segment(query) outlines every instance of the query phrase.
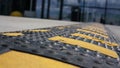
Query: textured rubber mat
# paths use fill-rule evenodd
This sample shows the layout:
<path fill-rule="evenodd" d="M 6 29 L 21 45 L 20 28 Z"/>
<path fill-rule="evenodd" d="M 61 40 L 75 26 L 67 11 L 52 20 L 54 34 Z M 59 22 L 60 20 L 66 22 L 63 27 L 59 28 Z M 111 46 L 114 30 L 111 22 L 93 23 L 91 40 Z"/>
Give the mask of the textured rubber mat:
<path fill-rule="evenodd" d="M 87 24 L 83 25 L 75 24 L 77 25 L 60 26 L 48 28 L 35 29 L 31 30 L 25 30 L 21 31 L 9 32 L 1 33 L 0 36 L 0 57 L 1 59 L 1 55 L 8 52 L 12 50 L 17 51 L 33 54 L 39 56 L 41 56 L 62 62 L 70 64 L 78 67 L 85 68 L 120 68 L 120 61 L 119 59 L 120 55 L 119 51 L 120 53 L 119 43 L 118 45 L 114 39 L 113 41 L 114 36 L 111 36 L 110 31 L 101 24 L 97 24 L 93 23 L 94 24 Z M 64 65 L 63 66 L 64 68 Z"/>

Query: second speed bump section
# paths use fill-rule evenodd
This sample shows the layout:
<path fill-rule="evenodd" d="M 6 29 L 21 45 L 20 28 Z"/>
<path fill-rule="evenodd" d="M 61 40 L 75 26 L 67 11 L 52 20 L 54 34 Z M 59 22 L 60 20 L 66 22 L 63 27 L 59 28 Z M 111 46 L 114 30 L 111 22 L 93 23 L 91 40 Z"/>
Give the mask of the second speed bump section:
<path fill-rule="evenodd" d="M 119 58 L 116 52 L 109 49 L 107 49 L 103 47 L 99 46 L 89 43 L 82 41 L 69 38 L 58 36 L 54 36 L 56 37 L 49 38 L 49 40 L 62 42 L 63 43 L 74 45 L 78 45 L 79 46 L 90 50 L 99 52 L 105 55 L 109 56 L 113 58 Z"/>

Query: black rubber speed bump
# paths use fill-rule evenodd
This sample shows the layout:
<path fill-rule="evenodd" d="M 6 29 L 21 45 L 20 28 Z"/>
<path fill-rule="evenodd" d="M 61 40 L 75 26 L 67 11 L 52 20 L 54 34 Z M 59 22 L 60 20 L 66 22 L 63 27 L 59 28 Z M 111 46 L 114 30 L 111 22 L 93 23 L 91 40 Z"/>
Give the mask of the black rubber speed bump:
<path fill-rule="evenodd" d="M 81 67 L 82 68 L 119 68 L 120 64 L 118 63 L 120 63 L 119 58 L 119 54 L 115 51 L 117 51 L 117 47 L 108 46 L 106 42 L 104 44 L 99 42 L 100 41 L 95 42 L 95 39 L 91 39 L 86 37 L 74 36 L 71 35 L 75 33 L 79 33 L 79 32 L 85 36 L 93 37 L 99 39 L 103 41 L 106 41 L 106 38 L 110 39 L 108 40 L 111 40 L 108 35 L 108 37 L 105 36 L 107 35 L 101 35 L 103 34 L 94 31 L 94 33 L 89 31 L 90 32 L 84 31 L 77 31 L 77 29 L 83 29 L 85 28 L 81 26 L 82 24 L 80 25 L 78 24 L 76 25 L 62 26 L 47 28 L 29 30 L 19 31 L 15 31 L 17 32 L 22 34 L 23 35 L 13 36 L 9 36 L 1 33 L 0 36 L 0 53 L 6 52 L 10 50 L 13 50 L 28 53 L 33 54 L 39 56 L 41 56 L 53 59 L 58 60 L 61 62 L 69 63 L 69 64 Z M 106 32 L 105 29 L 102 29 L 103 25 L 99 24 L 96 24 L 102 26 L 98 28 L 97 29 L 96 25 L 91 25 L 95 27 L 96 31 L 99 30 L 103 32 Z M 56 38 L 54 39 L 58 39 L 54 41 L 49 39 L 57 36 L 66 38 L 70 38 L 66 40 L 62 39 Z M 70 39 L 77 40 L 77 41 L 81 41 L 80 44 L 73 45 L 76 41 L 67 42 L 70 40 Z M 93 46 L 98 47 L 98 50 L 95 49 L 90 47 L 81 47 L 84 45 L 90 46 L 89 45 Z M 88 28 L 90 28 L 89 25 Z M 102 50 L 103 50 L 104 51 L 99 51 Z M 64 42 L 65 40 L 66 42 Z M 100 50 L 99 48 L 100 46 Z M 114 55 L 113 53 L 114 51 Z M 87 26 L 86 27 L 87 29 Z M 70 43 L 72 44 L 69 44 Z M 79 45 L 81 46 L 78 46 Z M 102 46 L 102 49 L 101 48 Z"/>

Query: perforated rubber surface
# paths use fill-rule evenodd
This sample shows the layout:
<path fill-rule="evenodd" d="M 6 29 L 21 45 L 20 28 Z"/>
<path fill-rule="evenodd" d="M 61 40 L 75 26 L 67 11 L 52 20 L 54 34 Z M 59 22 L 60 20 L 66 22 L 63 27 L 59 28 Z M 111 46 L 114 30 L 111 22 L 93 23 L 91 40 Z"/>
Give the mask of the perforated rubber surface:
<path fill-rule="evenodd" d="M 97 23 L 93 23 L 89 24 L 80 24 L 64 26 L 59 26 L 48 28 L 44 28 L 29 30 L 18 31 L 12 32 L 8 32 L 0 33 L 0 58 L 3 58 L 2 55 L 8 52 L 13 51 L 22 52 L 36 55 L 37 57 L 40 56 L 50 59 L 59 61 L 60 62 L 64 62 L 64 64 L 73 65 L 71 68 L 77 67 L 86 68 L 120 68 L 120 61 L 119 59 L 120 55 L 119 51 L 120 52 L 119 44 L 114 40 L 112 39 L 114 38 L 110 32 L 104 25 Z M 1 64 L 3 62 L 1 61 L 0 61 Z M 40 62 L 38 63 L 43 63 L 41 62 Z M 10 61 L 12 61 L 11 59 Z M 46 65 L 47 67 L 47 64 Z M 53 65 L 54 67 L 54 64 Z M 63 66 L 64 68 L 64 65 Z"/>

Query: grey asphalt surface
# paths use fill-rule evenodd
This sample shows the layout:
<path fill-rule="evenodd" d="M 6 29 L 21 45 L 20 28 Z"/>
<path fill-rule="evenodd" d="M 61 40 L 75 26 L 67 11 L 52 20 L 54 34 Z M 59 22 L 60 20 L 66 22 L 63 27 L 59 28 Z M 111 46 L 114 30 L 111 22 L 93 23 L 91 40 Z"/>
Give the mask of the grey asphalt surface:
<path fill-rule="evenodd" d="M 68 25 L 77 24 L 81 22 L 74 22 L 64 21 L 54 20 L 42 19 L 30 18 L 16 17 L 4 16 L 0 16 L 0 32 L 15 31 L 24 30 L 28 29 L 43 28 L 57 26 Z"/>

